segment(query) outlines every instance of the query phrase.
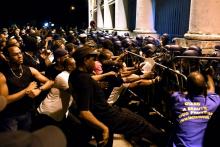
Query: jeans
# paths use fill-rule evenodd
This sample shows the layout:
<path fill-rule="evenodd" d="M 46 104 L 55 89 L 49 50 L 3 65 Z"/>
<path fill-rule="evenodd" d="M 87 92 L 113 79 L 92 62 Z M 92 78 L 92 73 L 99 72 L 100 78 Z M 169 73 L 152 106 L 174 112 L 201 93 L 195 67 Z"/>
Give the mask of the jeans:
<path fill-rule="evenodd" d="M 98 117 L 99 120 L 109 127 L 110 131 L 113 131 L 111 132 L 125 135 L 126 139 L 127 139 L 131 142 L 132 141 L 140 141 L 142 140 L 149 143 L 154 143 L 159 145 L 157 146 L 164 146 L 166 139 L 165 133 L 164 133 L 160 130 L 154 126 L 144 118 L 141 116 L 136 114 L 125 108 L 114 107 L 111 109 L 114 109 L 114 113 L 109 113 Z M 159 144 L 164 144 L 162 145 Z"/>

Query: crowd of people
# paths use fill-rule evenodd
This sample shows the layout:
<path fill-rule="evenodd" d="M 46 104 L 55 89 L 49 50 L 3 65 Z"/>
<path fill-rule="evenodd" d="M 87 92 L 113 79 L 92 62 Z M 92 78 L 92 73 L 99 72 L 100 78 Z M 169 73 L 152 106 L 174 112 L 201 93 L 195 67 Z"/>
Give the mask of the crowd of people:
<path fill-rule="evenodd" d="M 90 30 L 78 30 L 71 28 L 39 28 L 31 26 L 19 27 L 14 25 L 7 28 L 2 28 L 0 34 L 0 127 L 0 136 L 6 136 L 0 141 L 2 146 L 16 146 L 19 142 L 8 144 L 14 134 L 25 133 L 31 135 L 45 136 L 42 140 L 42 147 L 44 143 L 53 144 L 48 138 L 48 131 L 54 130 L 60 138 L 55 140 L 64 146 L 72 147 L 91 146 L 90 142 L 91 138 L 95 138 L 97 146 L 112 147 L 114 134 L 121 134 L 135 147 L 156 146 L 160 147 L 171 146 L 202 147 L 212 142 L 210 135 L 219 128 L 216 122 L 218 115 L 212 115 L 217 110 L 220 103 L 218 73 L 218 59 L 205 61 L 193 58 L 189 60 L 174 58 L 178 56 L 203 57 L 202 50 L 196 46 L 185 48 L 174 44 L 166 33 L 157 38 L 149 36 L 145 37 L 140 35 L 132 36 L 127 33 L 120 35 L 113 31 L 111 33 L 94 29 Z M 169 130 L 157 125 L 159 120 L 151 120 L 158 115 L 162 118 L 166 118 L 170 125 Z M 217 48 L 210 57 L 215 57 L 219 55 Z M 146 110 L 159 106 L 163 115 L 154 109 Z M 209 120 L 213 116 L 214 123 L 209 124 Z M 35 133 L 45 129 L 42 134 Z M 35 144 L 31 142 L 33 146 L 40 146 Z M 134 102 L 136 108 L 132 107 Z"/>

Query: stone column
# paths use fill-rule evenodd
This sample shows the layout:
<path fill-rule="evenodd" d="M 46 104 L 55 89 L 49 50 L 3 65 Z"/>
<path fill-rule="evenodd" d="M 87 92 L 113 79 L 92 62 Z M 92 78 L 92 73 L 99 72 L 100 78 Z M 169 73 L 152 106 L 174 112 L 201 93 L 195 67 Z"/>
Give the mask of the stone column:
<path fill-rule="evenodd" d="M 115 29 L 116 31 L 127 32 L 128 30 L 128 19 L 127 21 L 128 15 L 128 0 L 115 0 Z"/>
<path fill-rule="evenodd" d="M 112 18 L 112 17 L 109 4 L 108 1 L 109 0 L 104 0 L 104 29 L 107 30 L 112 30 L 113 29 Z"/>
<path fill-rule="evenodd" d="M 88 26 L 90 29 L 90 23 L 93 19 L 94 21 L 94 0 L 88 0 Z"/>
<path fill-rule="evenodd" d="M 154 14 L 155 9 L 153 5 L 153 0 L 137 0 L 136 13 L 136 29 L 133 31 L 136 32 L 138 34 L 143 34 L 147 35 L 152 36 L 156 35 L 156 32 L 154 28 Z"/>
<path fill-rule="evenodd" d="M 220 4 L 220 0 L 208 0 L 210 1 L 204 0 L 191 0 L 190 16 L 189 25 L 189 29 L 187 33 L 186 33 L 184 37 L 187 39 L 206 40 L 220 40 L 220 10 L 219 8 Z"/>
<path fill-rule="evenodd" d="M 187 47 L 193 45 L 200 46 L 198 47 L 202 48 L 203 54 L 209 54 L 213 52 L 215 45 L 220 45 L 220 10 L 219 8 L 220 4 L 220 0 L 208 0 L 210 1 L 204 0 L 191 0 L 190 16 L 188 32 L 184 35 L 185 39 L 186 40 L 180 41 L 176 43 Z"/>
<path fill-rule="evenodd" d="M 101 1 L 103 0 L 97 0 L 97 28 L 99 29 L 103 29 L 103 18 L 101 8 Z"/>

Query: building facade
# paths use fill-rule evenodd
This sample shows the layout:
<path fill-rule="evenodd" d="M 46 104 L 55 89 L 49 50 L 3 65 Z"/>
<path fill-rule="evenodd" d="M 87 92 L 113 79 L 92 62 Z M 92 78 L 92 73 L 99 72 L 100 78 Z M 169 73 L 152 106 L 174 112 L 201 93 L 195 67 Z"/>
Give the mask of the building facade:
<path fill-rule="evenodd" d="M 176 40 L 177 44 L 181 44 L 182 46 L 197 45 L 204 49 L 212 49 L 216 44 L 220 44 L 220 25 L 220 17 L 219 12 L 220 0 L 211 0 L 207 2 L 206 0 L 162 0 L 88 0 L 89 11 L 89 18 L 88 22 L 92 21 L 92 20 L 96 21 L 97 27 L 98 29 L 110 31 L 117 31 L 120 35 L 120 33 L 129 32 L 134 35 L 138 34 L 142 34 L 144 36 L 152 36 L 156 37 L 161 34 L 166 33 L 170 34 L 172 38 L 177 38 Z"/>

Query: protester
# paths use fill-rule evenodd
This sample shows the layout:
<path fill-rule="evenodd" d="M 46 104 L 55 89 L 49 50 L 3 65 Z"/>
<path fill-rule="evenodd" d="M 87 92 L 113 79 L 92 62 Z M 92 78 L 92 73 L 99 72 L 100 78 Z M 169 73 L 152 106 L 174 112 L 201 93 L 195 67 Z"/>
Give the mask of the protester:
<path fill-rule="evenodd" d="M 7 131 L 26 130 L 30 130 L 32 122 L 32 115 L 34 111 L 34 99 L 37 99 L 41 92 L 49 89 L 53 85 L 53 81 L 51 81 L 37 70 L 35 68 L 26 66 L 23 65 L 23 57 L 20 48 L 16 46 L 11 46 L 5 50 L 5 55 L 10 63 L 3 70 L 0 74 L 0 94 L 6 97 L 8 105 L 0 114 L 0 131 Z"/>
<path fill-rule="evenodd" d="M 165 146 L 165 136 L 163 132 L 156 128 L 142 117 L 124 108 L 120 108 L 116 106 L 110 106 L 107 102 L 103 90 L 98 86 L 97 82 L 91 78 L 91 74 L 94 68 L 95 61 L 97 52 L 95 52 L 93 48 L 87 47 L 82 47 L 77 50 L 74 54 L 74 58 L 76 61 L 76 70 L 70 74 L 69 83 L 72 89 L 72 93 L 76 101 L 78 115 L 83 122 L 96 130 L 95 136 L 99 144 L 107 145 L 110 134 L 115 133 L 123 134 L 133 143 L 135 142 L 136 144 L 142 140 L 146 140 L 150 144 L 156 144 L 159 146 Z M 160 138 L 160 140 L 157 139 Z"/>
<path fill-rule="evenodd" d="M 176 146 L 195 147 L 202 147 L 203 139 L 207 124 L 212 114 L 217 108 L 220 104 L 220 97 L 215 92 L 215 88 L 213 78 L 209 75 L 204 76 L 200 73 L 196 71 L 189 74 L 187 81 L 187 93 L 180 92 L 176 92 L 172 93 L 171 100 L 171 107 L 174 119 L 175 125 L 173 132 L 173 137 L 171 140 L 171 146 L 176 147 Z M 207 77 L 207 82 L 206 80 Z"/>

